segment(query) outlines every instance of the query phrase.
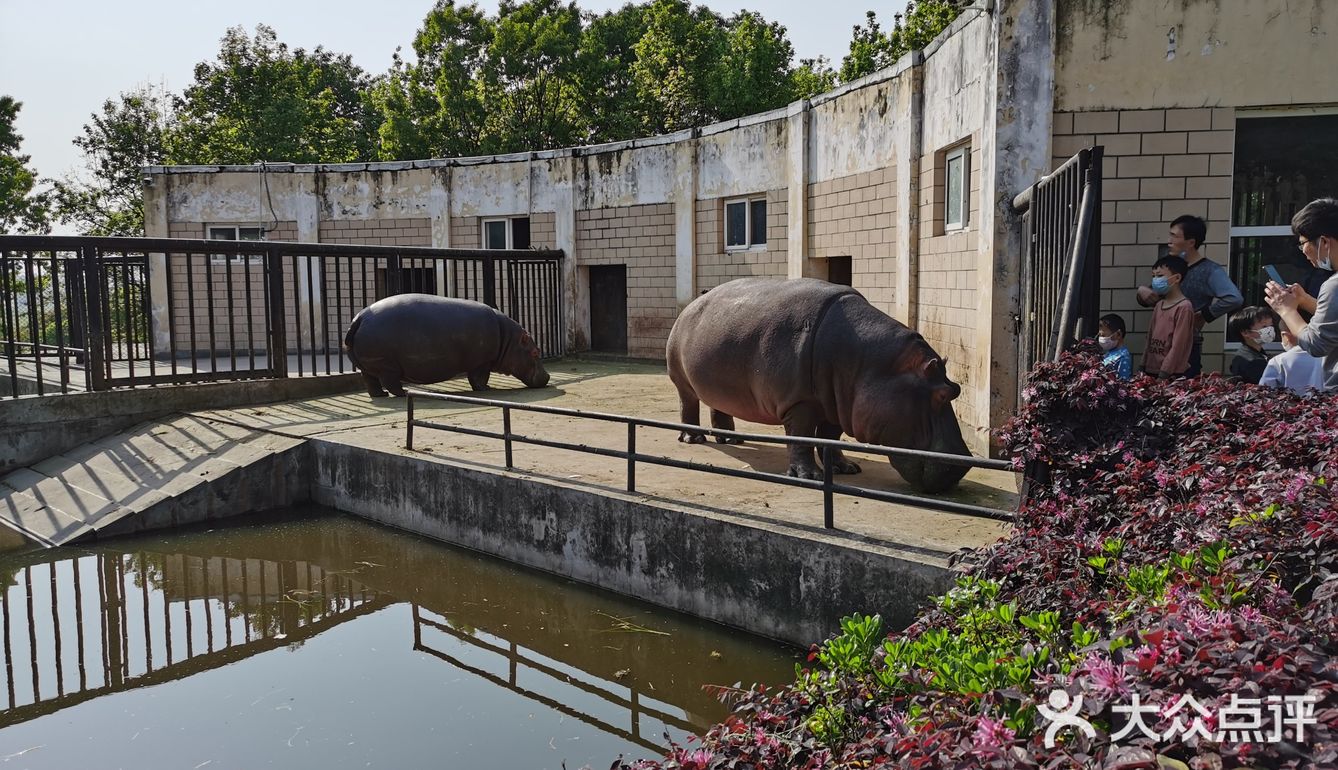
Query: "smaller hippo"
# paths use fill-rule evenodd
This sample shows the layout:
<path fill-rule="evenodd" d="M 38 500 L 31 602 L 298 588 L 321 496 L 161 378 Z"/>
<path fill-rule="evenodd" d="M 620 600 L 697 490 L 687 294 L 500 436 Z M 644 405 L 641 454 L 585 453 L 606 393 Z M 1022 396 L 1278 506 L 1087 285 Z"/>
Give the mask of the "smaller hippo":
<path fill-rule="evenodd" d="M 549 380 L 539 349 L 530 334 L 512 319 L 489 306 L 478 302 L 423 294 L 401 294 L 379 300 L 356 315 L 344 337 L 344 347 L 354 366 L 361 370 L 371 397 L 404 396 L 403 383 L 423 384 L 441 382 L 466 373 L 472 390 L 486 390 L 491 371 L 512 375 L 529 387 L 545 387 Z"/>

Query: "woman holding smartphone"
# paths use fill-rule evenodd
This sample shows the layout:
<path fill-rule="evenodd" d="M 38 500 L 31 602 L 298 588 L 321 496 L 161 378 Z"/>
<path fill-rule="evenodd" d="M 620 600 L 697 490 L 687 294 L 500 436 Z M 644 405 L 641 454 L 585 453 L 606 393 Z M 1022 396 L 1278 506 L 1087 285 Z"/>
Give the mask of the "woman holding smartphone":
<path fill-rule="evenodd" d="M 1338 390 L 1338 274 L 1327 279 L 1320 287 L 1313 316 L 1307 324 L 1298 311 L 1301 296 L 1308 293 L 1299 285 L 1284 286 L 1271 280 L 1265 288 L 1266 301 L 1278 314 L 1281 322 L 1296 338 L 1298 347 L 1313 356 L 1323 359 L 1325 391 Z M 1298 246 L 1311 264 L 1322 270 L 1333 271 L 1333 257 L 1338 254 L 1338 199 L 1324 198 L 1310 202 L 1293 217 L 1292 228 L 1298 239 Z"/>

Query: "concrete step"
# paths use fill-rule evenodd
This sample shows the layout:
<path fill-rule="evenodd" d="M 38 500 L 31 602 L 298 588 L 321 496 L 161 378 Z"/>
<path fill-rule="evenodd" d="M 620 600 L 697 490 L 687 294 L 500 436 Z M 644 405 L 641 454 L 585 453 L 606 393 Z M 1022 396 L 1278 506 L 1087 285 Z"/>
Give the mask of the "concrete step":
<path fill-rule="evenodd" d="M 49 546 L 254 512 L 307 500 L 305 465 L 307 450 L 304 439 L 282 436 L 218 421 L 199 415 L 179 415 L 139 425 L 0 477 L 0 523 L 43 545 Z"/>

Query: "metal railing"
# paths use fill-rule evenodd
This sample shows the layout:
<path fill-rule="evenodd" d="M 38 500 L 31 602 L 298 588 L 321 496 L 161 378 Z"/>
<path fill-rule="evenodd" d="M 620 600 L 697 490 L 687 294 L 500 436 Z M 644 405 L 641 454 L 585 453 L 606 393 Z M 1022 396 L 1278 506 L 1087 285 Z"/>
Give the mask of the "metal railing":
<path fill-rule="evenodd" d="M 356 312 L 379 299 L 398 293 L 417 292 L 475 300 L 499 309 L 527 329 L 548 358 L 566 353 L 560 250 L 493 250 L 187 239 L 0 236 L 0 397 L 157 384 L 273 378 L 354 371 L 342 350 L 342 337 Z"/>
<path fill-rule="evenodd" d="M 687 720 L 653 707 L 643 701 L 650 696 L 629 685 L 627 697 L 593 682 L 585 681 L 526 654 L 528 650 L 507 639 L 506 646 L 490 643 L 471 634 L 454 629 L 444 622 L 426 616 L 419 604 L 412 605 L 414 628 L 414 650 L 425 653 L 565 715 L 576 719 L 653 751 L 661 751 L 666 747 L 644 737 L 641 728 L 641 718 L 647 716 L 689 733 L 695 733 L 700 727 Z M 565 702 L 518 684 L 518 673 L 537 673 L 553 681 L 576 689 L 627 711 L 629 727 L 625 728 L 612 724 L 580 710 Z M 425 630 L 443 633 L 461 644 L 496 654 L 507 662 L 508 675 L 503 677 L 467 663 L 424 642 Z M 597 679 L 602 684 L 608 680 Z"/>
<path fill-rule="evenodd" d="M 126 555 L 97 553 L 15 568 L 10 586 L 0 590 L 0 647 L 3 651 L 6 683 L 0 728 L 26 721 L 108 694 L 162 683 L 227 665 L 255 654 L 304 640 L 339 624 L 388 606 L 393 600 L 339 574 L 306 562 L 143 553 Z"/>
<path fill-rule="evenodd" d="M 503 440 L 505 467 L 513 470 L 513 444 L 518 443 L 580 452 L 626 460 L 627 491 L 635 494 L 637 463 L 677 468 L 821 491 L 823 495 L 824 528 L 834 529 L 834 497 L 838 494 L 851 497 L 903 504 L 1004 521 L 1012 521 L 1015 512 L 913 494 L 863 488 L 834 482 L 831 459 L 834 451 L 851 451 L 891 458 L 902 457 L 981 469 L 1016 472 L 1010 461 L 824 439 L 745 433 L 628 416 L 407 389 L 406 449 L 414 450 L 414 427 L 441 430 L 466 435 Z M 823 480 L 802 479 L 781 474 L 731 468 L 641 453 L 636 450 L 639 428 L 675 431 L 692 431 L 706 436 L 738 439 L 749 442 L 815 448 L 821 455 Z M 627 429 L 626 449 L 613 449 L 523 435 L 512 431 L 512 411 L 530 412 L 624 424 Z M 501 409 L 502 431 L 498 432 L 422 420 L 415 418 L 415 398 Z"/>
<path fill-rule="evenodd" d="M 1075 341 L 1095 334 L 1100 312 L 1100 263 L 1103 148 L 1099 146 L 1083 150 L 1019 195 L 1012 204 L 1022 214 L 1024 250 L 1021 275 L 1021 314 L 1019 334 L 1019 389 L 1032 365 L 1041 360 L 1054 360 Z"/>

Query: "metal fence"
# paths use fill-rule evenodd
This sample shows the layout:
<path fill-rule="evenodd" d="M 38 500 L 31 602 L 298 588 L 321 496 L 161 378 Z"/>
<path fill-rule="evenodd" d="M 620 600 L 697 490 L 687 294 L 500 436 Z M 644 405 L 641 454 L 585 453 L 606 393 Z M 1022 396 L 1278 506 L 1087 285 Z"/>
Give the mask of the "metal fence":
<path fill-rule="evenodd" d="M 506 469 L 513 469 L 513 444 L 518 443 L 569 450 L 626 460 L 627 492 L 635 493 L 637 462 L 817 490 L 823 493 L 824 527 L 834 529 L 834 496 L 839 494 L 851 497 L 903 504 L 1004 521 L 1012 521 L 1015 512 L 921 495 L 870 489 L 834 482 L 831 460 L 833 450 L 852 451 L 887 457 L 906 457 L 974 468 L 1015 472 L 1010 461 L 824 439 L 745 433 L 628 416 L 407 389 L 406 449 L 413 450 L 415 427 L 502 440 Z M 824 476 L 822 480 L 802 479 L 781 474 L 730 468 L 640 453 L 636 449 L 638 433 L 641 428 L 675 431 L 696 431 L 706 436 L 732 438 L 754 443 L 813 447 L 820 453 Z M 624 424 L 627 429 L 626 449 L 612 449 L 522 435 L 512 431 L 512 411 L 531 412 Z M 497 432 L 417 419 L 415 415 L 415 399 L 420 399 L 496 408 L 501 411 L 502 431 Z"/>
<path fill-rule="evenodd" d="M 305 640 L 334 626 L 390 605 L 394 600 L 340 574 L 306 562 L 146 553 L 129 555 L 95 553 L 16 568 L 0 593 L 0 635 L 5 667 L 5 709 L 0 712 L 0 729 L 112 693 L 162 683 L 227 665 L 260 652 Z"/>
<path fill-rule="evenodd" d="M 520 251 L 176 239 L 0 236 L 0 397 L 157 384 L 269 378 L 354 371 L 341 349 L 342 335 L 355 314 L 378 299 L 398 293 L 419 292 L 484 302 L 513 318 L 530 332 L 547 358 L 565 355 L 560 250 Z"/>
<path fill-rule="evenodd" d="M 1100 312 L 1100 262 L 1103 147 L 1086 148 L 1018 196 L 1012 205 L 1022 214 L 1024 251 L 1021 275 L 1021 313 L 1018 350 L 1019 389 L 1025 384 L 1025 375 L 1038 360 L 1054 360 L 1075 341 L 1095 334 Z"/>

